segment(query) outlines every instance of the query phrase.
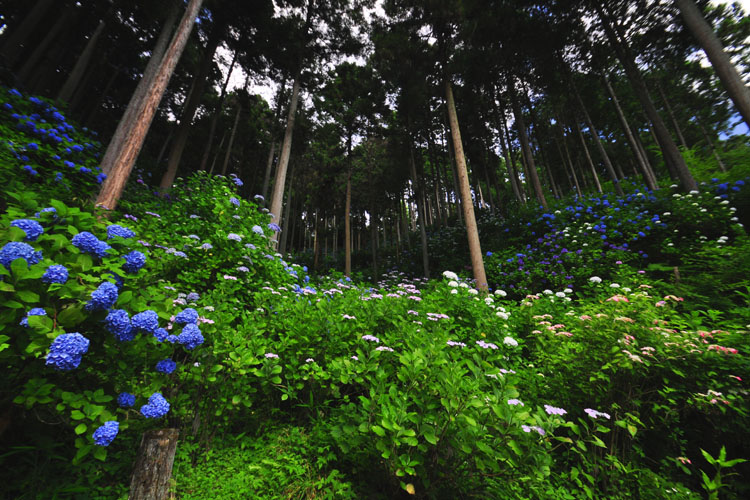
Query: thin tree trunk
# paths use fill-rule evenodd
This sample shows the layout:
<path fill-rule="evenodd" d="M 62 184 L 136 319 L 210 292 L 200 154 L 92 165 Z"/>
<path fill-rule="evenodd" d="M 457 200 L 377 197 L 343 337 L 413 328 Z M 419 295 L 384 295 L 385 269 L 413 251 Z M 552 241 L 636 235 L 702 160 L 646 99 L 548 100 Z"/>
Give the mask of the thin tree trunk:
<path fill-rule="evenodd" d="M 654 190 L 658 189 L 658 184 L 647 158 L 643 156 L 621 107 L 616 94 L 606 75 L 603 75 L 602 79 L 615 107 L 619 119 L 622 125 L 623 130 L 634 154 L 637 163 L 641 171 L 647 185 L 650 190 Z"/>
<path fill-rule="evenodd" d="M 685 149 L 690 149 L 685 139 L 681 129 L 671 106 L 670 105 L 666 95 L 660 82 L 657 79 L 656 85 L 660 96 L 663 102 L 668 115 L 672 124 L 681 146 Z"/>
<path fill-rule="evenodd" d="M 32 9 L 18 26 L 17 28 L 12 31 L 2 45 L 0 52 L 0 60 L 4 60 L 6 67 L 12 69 L 24 53 L 25 45 L 39 23 L 56 0 L 38 0 Z"/>
<path fill-rule="evenodd" d="M 446 78 L 444 83 L 445 87 L 447 109 L 453 145 L 455 153 L 458 179 L 464 217 L 474 278 L 478 289 L 484 292 L 488 292 L 488 284 L 485 272 L 481 249 L 471 196 L 467 168 L 462 143 L 453 94 L 451 82 Z"/>
<path fill-rule="evenodd" d="M 727 170 L 725 165 L 713 145 L 713 141 L 710 138 L 706 130 L 700 122 L 697 123 L 706 141 L 708 147 L 717 161 L 718 166 L 722 172 L 726 172 Z"/>
<path fill-rule="evenodd" d="M 418 216 L 420 233 L 422 250 L 423 276 L 429 280 L 429 259 L 428 244 L 426 232 L 426 222 L 424 200 L 421 196 L 421 191 L 416 169 L 413 147 L 410 143 L 410 159 L 409 163 L 412 182 L 414 189 L 415 199 L 417 203 Z"/>
<path fill-rule="evenodd" d="M 224 31 L 224 25 L 221 20 L 216 20 L 213 28 L 201 61 L 201 65 L 194 78 L 194 88 L 186 102 L 181 115 L 179 125 L 169 153 L 167 168 L 160 182 L 160 189 L 165 190 L 172 188 L 193 124 L 193 118 L 203 96 L 203 91 L 213 64 L 214 55 L 223 37 Z"/>
<path fill-rule="evenodd" d="M 652 101 L 640 71 L 636 65 L 630 49 L 622 39 L 609 17 L 604 11 L 602 6 L 595 2 L 594 6 L 602 21 L 602 25 L 610 42 L 622 64 L 634 90 L 649 119 L 653 125 L 653 130 L 666 161 L 670 163 L 675 170 L 682 186 L 685 191 L 697 191 L 699 187 L 689 170 L 685 161 L 673 140 Z"/>
<path fill-rule="evenodd" d="M 598 192 L 601 193 L 603 192 L 596 170 L 591 157 L 590 152 L 587 146 L 580 126 L 576 120 L 574 120 L 575 126 L 584 150 L 586 158 L 590 167 L 593 179 Z"/>
<path fill-rule="evenodd" d="M 108 175 L 115 165 L 121 158 L 123 145 L 127 143 L 130 134 L 134 126 L 136 118 L 142 114 L 147 102 L 147 97 L 154 84 L 165 54 L 170 42 L 173 27 L 178 20 L 180 11 L 180 3 L 172 0 L 172 5 L 152 52 L 152 56 L 147 64 L 142 77 L 135 90 L 108 146 L 100 165 L 103 172 Z M 107 95 L 105 90 L 102 95 Z"/>
<path fill-rule="evenodd" d="M 206 144 L 199 168 L 203 172 L 206 168 L 215 136 L 216 128 L 219 118 L 223 111 L 223 106 L 226 96 L 228 85 L 236 63 L 239 51 L 235 49 L 228 72 L 221 90 L 219 99 L 215 110 L 212 116 L 210 124 L 209 132 Z"/>
<path fill-rule="evenodd" d="M 704 18 L 701 12 L 693 0 L 674 0 L 680 10 L 687 26 L 702 47 L 732 101 L 746 124 L 750 127 L 750 91 L 743 81 L 737 70 L 724 50 L 718 37 L 712 28 Z"/>
<path fill-rule="evenodd" d="M 261 194 L 265 200 L 267 197 L 270 180 L 270 176 L 273 166 L 273 162 L 275 154 L 276 142 L 275 130 L 281 114 L 282 105 L 286 83 L 286 79 L 284 79 L 281 84 L 277 98 L 276 110 L 275 111 L 273 123 L 270 128 L 271 138 L 271 144 L 264 174 L 264 177 Z"/>
<path fill-rule="evenodd" d="M 112 5 L 99 23 L 97 27 L 89 39 L 83 51 L 79 57 L 57 96 L 57 101 L 64 102 L 69 102 L 74 92 L 78 88 L 85 71 L 88 66 L 99 39 L 113 10 Z"/>
<path fill-rule="evenodd" d="M 281 209 L 282 200 L 286 179 L 287 169 L 291 151 L 293 133 L 300 88 L 300 76 L 301 70 L 298 70 L 293 85 L 285 133 L 275 177 L 271 208 L 272 222 L 279 223 L 278 213 Z M 275 238 L 272 243 L 275 248 L 276 244 Z"/>
<path fill-rule="evenodd" d="M 167 500 L 169 491 L 169 486 L 179 433 L 178 429 L 171 428 L 147 431 L 143 434 L 130 485 L 129 500 Z"/>
<path fill-rule="evenodd" d="M 240 102 L 238 102 L 231 134 L 229 142 L 222 167 L 221 175 L 226 175 L 227 170 L 232 151 L 233 146 L 239 122 L 240 117 L 242 110 L 242 106 Z"/>
<path fill-rule="evenodd" d="M 536 167 L 530 147 L 525 123 L 521 109 L 517 101 L 511 77 L 508 81 L 511 96 L 511 104 L 515 118 L 524 157 L 526 161 L 528 179 L 530 180 L 537 199 L 546 210 L 548 207 L 537 172 Z"/>
<path fill-rule="evenodd" d="M 132 103 L 136 106 L 137 112 L 133 117 L 132 129 L 127 131 L 126 138 L 119 156 L 112 162 L 113 167 L 103 184 L 96 201 L 96 205 L 114 209 L 121 195 L 140 150 L 153 118 L 170 78 L 186 44 L 196 18 L 200 10 L 203 0 L 190 0 L 174 36 L 160 63 L 149 93 L 145 96 L 144 102 Z"/>

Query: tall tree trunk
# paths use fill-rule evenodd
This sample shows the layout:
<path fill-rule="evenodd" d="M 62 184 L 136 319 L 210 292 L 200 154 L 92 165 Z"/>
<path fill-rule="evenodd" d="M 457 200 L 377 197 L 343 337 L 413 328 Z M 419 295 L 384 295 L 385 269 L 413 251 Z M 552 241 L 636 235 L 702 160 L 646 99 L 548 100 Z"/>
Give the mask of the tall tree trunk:
<path fill-rule="evenodd" d="M 345 276 L 350 277 L 351 273 L 351 213 L 350 215 L 351 207 L 351 192 L 352 188 L 351 183 L 351 166 L 347 173 L 346 191 L 345 198 L 345 215 L 344 219 L 345 231 L 344 241 L 345 249 Z"/>
<path fill-rule="evenodd" d="M 700 122 L 697 123 L 706 141 L 708 147 L 717 161 L 718 166 L 723 173 L 727 171 L 726 167 L 721 158 L 718 154 L 713 144 L 713 142 L 709 136 L 706 130 Z"/>
<path fill-rule="evenodd" d="M 38 0 L 30 12 L 25 17 L 21 23 L 12 31 L 4 41 L 0 50 L 0 61 L 4 61 L 6 67 L 12 69 L 23 54 L 26 43 L 55 0 Z"/>
<path fill-rule="evenodd" d="M 539 178 L 529 143 L 529 139 L 526 131 L 526 127 L 522 112 L 517 100 L 515 93 L 514 85 L 510 77 L 508 83 L 511 96 L 511 104 L 516 123 L 524 157 L 526 161 L 527 171 L 528 178 L 531 182 L 532 187 L 537 199 L 546 210 L 548 206 Z"/>
<path fill-rule="evenodd" d="M 136 107 L 137 111 L 133 118 L 132 129 L 127 131 L 121 151 L 117 158 L 112 162 L 113 167 L 104 182 L 96 201 L 96 205 L 114 209 L 121 195 L 140 150 L 153 118 L 170 78 L 186 44 L 196 18 L 200 10 L 203 0 L 190 0 L 188 5 L 169 46 L 160 63 L 149 93 L 144 96 L 144 102 L 132 103 Z"/>
<path fill-rule="evenodd" d="M 504 113 L 500 114 L 500 108 L 497 104 L 494 97 L 492 101 L 494 109 L 494 115 L 497 122 L 497 125 L 499 140 L 510 184 L 515 197 L 519 203 L 523 204 L 524 202 L 519 186 L 519 182 L 513 169 L 509 150 L 510 146 L 506 147 L 504 136 L 505 122 L 505 118 Z"/>
<path fill-rule="evenodd" d="M 660 82 L 657 79 L 656 85 L 660 96 L 664 104 L 666 112 L 669 117 L 679 141 L 681 146 L 685 149 L 690 149 L 687 143 L 671 106 L 670 105 L 666 95 Z"/>
<path fill-rule="evenodd" d="M 464 154 L 451 83 L 449 79 L 445 78 L 445 86 L 446 102 L 453 145 L 455 153 L 458 179 L 463 212 L 466 228 L 470 254 L 473 273 L 477 288 L 484 292 L 488 292 L 488 284 L 484 267 L 483 259 L 473 207 L 466 163 Z"/>
<path fill-rule="evenodd" d="M 99 39 L 115 6 L 111 6 L 99 22 L 97 27 L 89 39 L 83 51 L 79 57 L 57 96 L 56 100 L 60 102 L 69 102 L 74 92 L 78 88 L 85 71 L 88 66 Z"/>
<path fill-rule="evenodd" d="M 523 205 L 527 202 L 526 194 L 518 174 L 513 157 L 514 157 L 512 150 L 512 145 L 509 128 L 508 128 L 504 118 L 500 120 L 500 125 L 502 129 L 502 133 L 504 140 L 501 136 L 501 144 L 503 144 L 503 139 L 508 148 L 503 151 L 506 157 L 506 163 L 509 175 L 518 192 L 518 198 Z"/>
<path fill-rule="evenodd" d="M 169 486 L 174 460 L 179 432 L 177 428 L 147 431 L 143 434 L 130 485 L 129 500 L 163 500 L 168 498 Z"/>
<path fill-rule="evenodd" d="M 152 55 L 135 90 L 108 146 L 100 165 L 103 172 L 108 175 L 114 167 L 122 158 L 122 149 L 129 139 L 129 135 L 135 126 L 136 119 L 142 115 L 147 104 L 147 98 L 154 85 L 163 61 L 164 56 L 170 43 L 173 28 L 179 17 L 180 9 L 180 3 L 172 0 L 172 4 L 159 36 L 152 51 Z M 183 48 L 180 48 L 177 57 L 178 61 Z"/>
<path fill-rule="evenodd" d="M 588 164 L 589 164 L 593 179 L 598 192 L 601 193 L 603 192 L 596 170 L 592 160 L 591 155 L 579 124 L 577 120 L 574 120 L 574 122 L 578 135 L 583 147 Z"/>
<path fill-rule="evenodd" d="M 653 130 L 666 161 L 674 168 L 682 186 L 685 191 L 698 190 L 698 185 L 689 170 L 686 163 L 654 105 L 639 69 L 636 65 L 630 49 L 617 31 L 617 27 L 612 22 L 599 3 L 595 2 L 593 4 L 602 21 L 602 26 L 618 58 L 621 62 L 636 94 L 649 119 L 653 125 Z"/>
<path fill-rule="evenodd" d="M 223 104 L 225 100 L 228 86 L 231 77 L 236 63 L 239 51 L 235 50 L 223 85 L 220 94 L 216 108 L 211 118 L 208 137 L 199 168 L 200 171 L 205 171 L 207 166 L 208 160 L 215 136 L 216 128 L 219 118 L 223 111 Z"/>
<path fill-rule="evenodd" d="M 283 216 L 281 219 L 284 224 L 285 230 L 281 232 L 281 238 L 279 248 L 279 252 L 283 255 L 286 253 L 287 237 L 291 230 L 291 226 L 290 221 L 294 220 L 292 213 L 293 213 L 292 200 L 293 182 L 290 182 L 287 191 L 286 202 L 283 211 Z M 293 162 L 290 169 L 290 176 L 293 177 L 295 166 Z"/>
<path fill-rule="evenodd" d="M 222 167 L 221 175 L 226 175 L 227 170 L 233 147 L 235 137 L 239 122 L 240 117 L 242 110 L 242 104 L 238 101 L 234 120 L 229 142 Z"/>
<path fill-rule="evenodd" d="M 602 143 L 596 128 L 574 83 L 573 88 L 575 96 L 592 136 L 601 156 L 608 174 L 613 183 L 616 192 L 618 196 L 625 196 L 621 186 L 609 157 Z"/>
<path fill-rule="evenodd" d="M 743 81 L 737 70 L 724 50 L 718 37 L 706 20 L 693 0 L 674 0 L 681 12 L 686 25 L 703 49 L 736 108 L 743 118 L 744 122 L 750 127 L 750 91 Z"/>
<path fill-rule="evenodd" d="M 181 115 L 179 124 L 169 154 L 167 168 L 160 182 L 160 189 L 166 190 L 171 188 L 177 173 L 193 124 L 193 119 L 203 96 L 203 91 L 213 65 L 214 55 L 224 35 L 224 23 L 217 19 L 212 29 L 202 58 L 200 67 L 194 78 L 194 85 L 193 90 L 186 102 Z"/>
<path fill-rule="evenodd" d="M 278 93 L 274 120 L 270 128 L 271 138 L 271 144 L 264 174 L 264 177 L 261 194 L 265 200 L 267 198 L 270 180 L 270 177 L 273 166 L 273 162 L 275 154 L 276 145 L 277 145 L 275 131 L 281 114 L 282 106 L 286 84 L 286 79 L 283 79 Z"/>
<path fill-rule="evenodd" d="M 422 250 L 423 276 L 429 280 L 429 259 L 428 244 L 426 232 L 426 222 L 424 200 L 421 196 L 421 190 L 419 180 L 417 176 L 413 146 L 410 140 L 410 164 L 410 172 L 415 193 L 415 199 L 417 203 L 418 216 Z"/>
<path fill-rule="evenodd" d="M 298 70 L 294 80 L 288 115 L 286 128 L 276 172 L 272 197 L 271 207 L 272 221 L 278 224 L 279 220 L 278 216 L 281 209 L 282 200 L 286 179 L 287 169 L 291 151 L 293 132 L 299 96 L 300 86 L 300 78 L 301 70 Z M 275 238 L 272 243 L 275 248 L 276 244 Z"/>
<path fill-rule="evenodd" d="M 652 170 L 647 158 L 643 156 L 634 136 L 631 130 L 628 122 L 620 105 L 616 94 L 606 75 L 603 75 L 602 78 L 606 88 L 611 98 L 624 132 L 634 154 L 637 163 L 643 176 L 647 186 L 650 190 L 654 190 L 658 189 L 658 184 L 655 175 Z"/>

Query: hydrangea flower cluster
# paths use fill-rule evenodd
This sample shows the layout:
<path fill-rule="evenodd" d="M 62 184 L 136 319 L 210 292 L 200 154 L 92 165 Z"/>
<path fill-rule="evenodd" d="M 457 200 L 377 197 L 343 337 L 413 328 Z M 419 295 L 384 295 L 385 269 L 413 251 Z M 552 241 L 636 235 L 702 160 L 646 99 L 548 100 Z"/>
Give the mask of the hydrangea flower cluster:
<path fill-rule="evenodd" d="M 93 436 L 94 443 L 97 445 L 106 447 L 114 440 L 118 433 L 119 429 L 119 423 L 116 421 L 108 421 L 94 431 Z"/>
<path fill-rule="evenodd" d="M 125 261 L 123 267 L 127 273 L 136 273 L 145 265 L 146 261 L 146 256 L 142 253 L 138 251 L 132 251 L 122 257 Z"/>
<path fill-rule="evenodd" d="M 119 341 L 124 342 L 133 340 L 135 337 L 135 332 L 132 327 L 128 313 L 124 310 L 119 309 L 110 311 L 104 321 L 107 328 Z"/>
<path fill-rule="evenodd" d="M 178 324 L 196 324 L 198 319 L 198 314 L 196 310 L 192 308 L 187 308 L 182 311 L 175 316 L 174 322 Z"/>
<path fill-rule="evenodd" d="M 67 280 L 69 276 L 69 272 L 65 266 L 57 264 L 55 264 L 48 267 L 41 279 L 45 283 L 54 284 L 64 284 Z"/>
<path fill-rule="evenodd" d="M 170 374 L 174 372 L 177 366 L 176 362 L 169 358 L 157 362 L 155 369 L 159 372 L 166 374 Z"/>
<path fill-rule="evenodd" d="M 159 327 L 158 316 L 156 312 L 151 310 L 147 310 L 133 316 L 131 320 L 131 324 L 136 331 L 143 331 L 154 334 Z"/>
<path fill-rule="evenodd" d="M 22 229 L 26 234 L 25 241 L 36 241 L 40 235 L 44 233 L 44 229 L 37 221 L 26 219 L 16 219 L 11 222 L 10 225 Z"/>
<path fill-rule="evenodd" d="M 130 238 L 136 236 L 136 233 L 130 229 L 116 224 L 112 224 L 107 227 L 107 239 L 111 239 L 115 237 Z"/>
<path fill-rule="evenodd" d="M 589 408 L 587 408 L 583 411 L 588 414 L 591 418 L 596 419 L 600 417 L 603 417 L 609 420 L 611 418 L 609 414 L 604 412 L 600 412 L 596 410 Z"/>
<path fill-rule="evenodd" d="M 200 345 L 204 342 L 204 338 L 201 333 L 199 328 L 194 324 L 187 324 L 177 338 L 177 342 L 184 346 L 186 350 L 191 350 Z"/>
<path fill-rule="evenodd" d="M 42 251 L 35 251 L 31 245 L 21 242 L 9 242 L 4 245 L 2 249 L 0 249 L 0 263 L 10 271 L 12 261 L 22 257 L 27 263 L 27 265 L 33 265 L 39 263 L 42 257 Z"/>
<path fill-rule="evenodd" d="M 141 407 L 140 412 L 145 418 L 159 418 L 165 416 L 169 411 L 170 405 L 162 395 L 161 393 L 155 393 L 150 396 L 147 404 Z"/>
<path fill-rule="evenodd" d="M 561 408 L 554 407 L 550 405 L 546 404 L 543 406 L 545 407 L 545 411 L 550 415 L 563 415 L 567 413 L 567 411 Z"/>
<path fill-rule="evenodd" d="M 125 392 L 118 394 L 117 402 L 119 406 L 123 408 L 129 408 L 135 405 L 136 398 L 135 395 Z"/>
<path fill-rule="evenodd" d="M 42 308 L 33 308 L 27 312 L 23 319 L 21 320 L 20 325 L 27 328 L 29 327 L 28 318 L 30 316 L 45 316 L 47 315 L 46 311 Z"/>
<path fill-rule="evenodd" d="M 106 310 L 112 307 L 118 299 L 118 290 L 115 284 L 108 282 L 103 282 L 91 295 L 91 300 L 86 304 L 85 309 L 90 310 Z"/>
<path fill-rule="evenodd" d="M 82 251 L 101 258 L 102 257 L 106 256 L 107 252 L 111 247 L 107 244 L 97 238 L 90 232 L 85 231 L 75 235 L 72 239 L 72 244 Z"/>
<path fill-rule="evenodd" d="M 231 197 L 229 201 L 234 205 L 238 207 L 240 206 L 240 201 L 235 197 Z"/>
<path fill-rule="evenodd" d="M 187 301 L 194 302 L 198 301 L 200 299 L 200 295 L 199 294 L 195 292 L 192 292 L 187 294 L 186 299 Z"/>
<path fill-rule="evenodd" d="M 68 371 L 78 367 L 84 354 L 88 351 L 90 341 L 79 333 L 75 332 L 73 333 L 67 333 L 59 335 L 52 343 L 50 347 L 50 351 L 46 359 L 46 365 L 51 366 L 56 369 L 62 371 Z"/>

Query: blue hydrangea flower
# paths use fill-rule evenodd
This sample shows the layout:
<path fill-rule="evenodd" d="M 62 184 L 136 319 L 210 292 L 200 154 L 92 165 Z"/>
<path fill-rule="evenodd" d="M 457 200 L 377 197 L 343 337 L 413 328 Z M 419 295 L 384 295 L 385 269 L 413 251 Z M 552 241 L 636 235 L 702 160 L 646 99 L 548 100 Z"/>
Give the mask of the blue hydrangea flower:
<path fill-rule="evenodd" d="M 242 180 L 239 178 L 233 175 L 232 180 L 235 184 L 236 185 L 240 187 L 244 184 Z"/>
<path fill-rule="evenodd" d="M 192 292 L 186 295 L 186 297 L 187 301 L 194 302 L 198 301 L 200 299 L 200 295 L 199 294 L 195 292 Z"/>
<path fill-rule="evenodd" d="M 41 279 L 45 283 L 51 283 L 63 284 L 67 281 L 69 274 L 67 269 L 64 265 L 55 264 L 48 267 Z"/>
<path fill-rule="evenodd" d="M 123 408 L 128 408 L 134 406 L 136 399 L 135 395 L 125 392 L 118 394 L 117 402 L 119 406 Z"/>
<path fill-rule="evenodd" d="M 173 344 L 178 341 L 178 336 L 171 334 L 166 337 L 166 341 Z"/>
<path fill-rule="evenodd" d="M 26 261 L 28 265 L 33 265 L 38 263 L 42 257 L 41 251 L 35 251 L 31 245 L 21 242 L 9 242 L 4 245 L 2 249 L 0 249 L 0 264 L 10 270 L 11 263 L 16 259 L 22 258 Z"/>
<path fill-rule="evenodd" d="M 231 197 L 229 201 L 234 205 L 238 207 L 240 206 L 240 200 L 234 197 Z"/>
<path fill-rule="evenodd" d="M 75 332 L 62 334 L 55 338 L 50 347 L 50 351 L 46 359 L 46 365 L 51 366 L 56 369 L 62 371 L 68 371 L 77 368 L 81 361 L 82 355 L 87 352 L 90 341 L 79 333 Z"/>
<path fill-rule="evenodd" d="M 164 342 L 167 338 L 169 334 L 167 330 L 163 328 L 159 328 L 154 331 L 153 335 L 156 339 L 156 340 L 160 342 Z"/>
<path fill-rule="evenodd" d="M 53 207 L 47 207 L 42 209 L 39 213 L 35 214 L 38 218 L 41 214 L 47 213 L 51 213 L 55 219 L 56 217 L 57 219 L 57 210 Z"/>
<path fill-rule="evenodd" d="M 165 416 L 168 412 L 170 408 L 170 404 L 166 400 L 160 393 L 154 393 L 149 399 L 147 404 L 141 407 L 140 411 L 143 416 L 147 418 L 159 418 Z"/>
<path fill-rule="evenodd" d="M 26 219 L 16 219 L 10 223 L 11 226 L 21 228 L 26 234 L 25 241 L 35 241 L 40 235 L 44 233 L 44 229 L 37 221 Z"/>
<path fill-rule="evenodd" d="M 103 243 L 90 232 L 85 231 L 75 235 L 72 239 L 72 244 L 77 248 L 83 252 L 95 255 L 98 255 L 100 246 Z"/>
<path fill-rule="evenodd" d="M 204 338 L 201 333 L 199 328 L 194 324 L 187 324 L 177 338 L 177 342 L 184 346 L 186 350 L 191 350 L 200 345 L 204 342 Z"/>
<path fill-rule="evenodd" d="M 178 324 L 197 324 L 198 314 L 196 310 L 192 308 L 187 308 L 176 315 L 174 322 Z"/>
<path fill-rule="evenodd" d="M 256 225 L 255 224 L 252 228 L 252 231 L 257 234 L 260 235 L 264 235 L 264 231 L 263 230 L 260 226 Z"/>
<path fill-rule="evenodd" d="M 238 242 L 242 240 L 242 236 L 234 233 L 230 233 L 227 235 L 227 239 L 235 241 L 239 241 Z"/>
<path fill-rule="evenodd" d="M 127 254 L 122 257 L 125 261 L 123 268 L 130 273 L 136 273 L 145 265 L 146 261 L 146 257 L 143 253 L 134 250 Z"/>
<path fill-rule="evenodd" d="M 112 224 L 107 227 L 107 239 L 111 239 L 115 237 L 130 238 L 136 236 L 136 233 L 130 229 L 116 224 Z"/>
<path fill-rule="evenodd" d="M 157 362 L 156 367 L 155 367 L 158 372 L 166 374 L 170 374 L 174 372 L 177 366 L 176 362 L 169 358 Z"/>
<path fill-rule="evenodd" d="M 29 310 L 19 324 L 24 327 L 29 328 L 28 319 L 29 316 L 45 316 L 47 315 L 46 311 L 42 308 L 32 308 L 30 311 Z"/>
<path fill-rule="evenodd" d="M 118 340 L 122 342 L 134 340 L 136 332 L 133 330 L 128 313 L 124 310 L 119 309 L 110 311 L 104 321 L 108 331 L 115 335 Z"/>
<path fill-rule="evenodd" d="M 275 223 L 269 223 L 267 227 L 271 230 L 278 233 L 279 231 L 280 233 L 281 229 L 279 225 Z"/>
<path fill-rule="evenodd" d="M 91 299 L 85 307 L 88 310 L 105 310 L 111 308 L 117 300 L 118 296 L 118 290 L 115 284 L 108 282 L 103 282 L 91 295 Z"/>
<path fill-rule="evenodd" d="M 147 310 L 133 316 L 131 320 L 132 326 L 138 331 L 144 331 L 150 333 L 154 333 L 159 328 L 158 317 L 157 313 L 152 310 Z"/>
<path fill-rule="evenodd" d="M 101 446 L 108 446 L 114 440 L 118 433 L 119 429 L 119 423 L 116 421 L 108 421 L 94 431 L 93 438 L 95 444 Z"/>

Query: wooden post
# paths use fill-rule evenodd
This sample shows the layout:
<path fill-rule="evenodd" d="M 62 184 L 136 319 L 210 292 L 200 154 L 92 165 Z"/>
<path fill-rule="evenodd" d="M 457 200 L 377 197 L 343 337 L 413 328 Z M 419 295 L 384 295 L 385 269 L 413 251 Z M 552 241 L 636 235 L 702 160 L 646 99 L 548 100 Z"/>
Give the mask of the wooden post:
<path fill-rule="evenodd" d="M 130 486 L 129 500 L 163 500 L 168 497 L 169 481 L 171 476 L 179 433 L 178 429 L 170 428 L 144 432 L 136 460 Z"/>

